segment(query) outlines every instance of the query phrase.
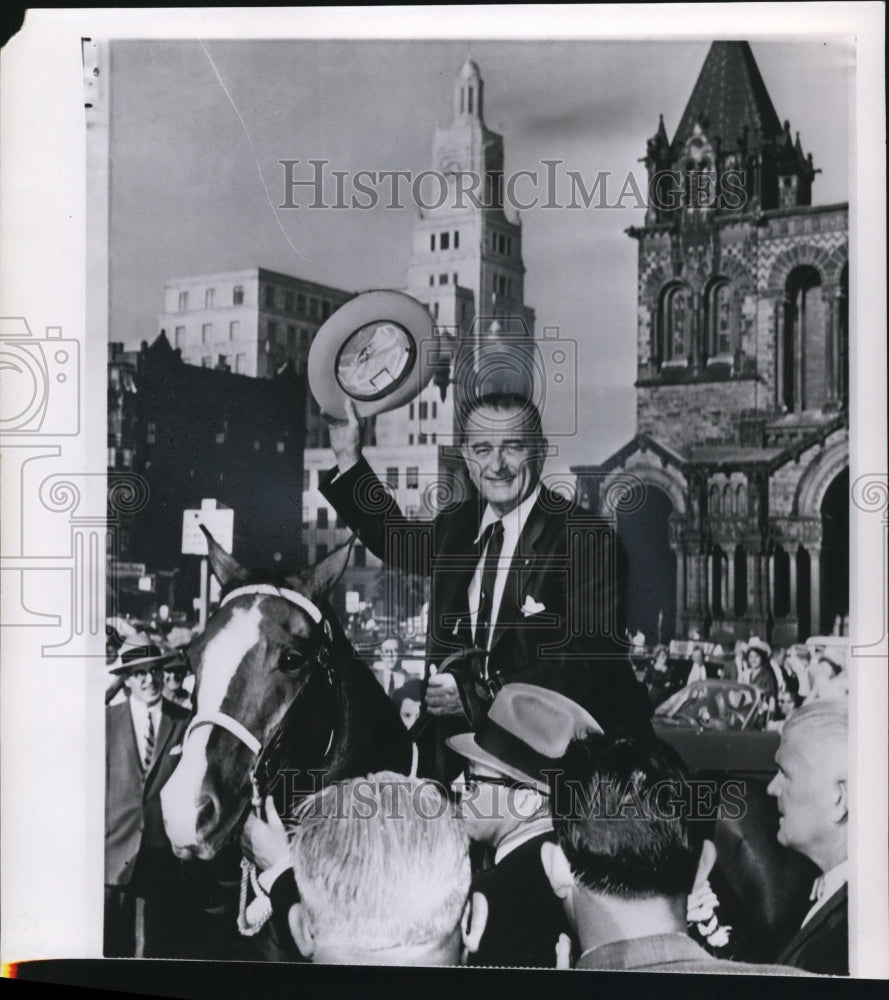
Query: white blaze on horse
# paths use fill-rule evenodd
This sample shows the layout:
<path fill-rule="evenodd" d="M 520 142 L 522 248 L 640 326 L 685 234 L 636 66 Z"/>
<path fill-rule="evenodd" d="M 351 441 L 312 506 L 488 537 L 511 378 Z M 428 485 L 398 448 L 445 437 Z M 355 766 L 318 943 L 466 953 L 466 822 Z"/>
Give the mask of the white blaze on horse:
<path fill-rule="evenodd" d="M 273 580 L 245 569 L 206 532 L 211 565 L 222 587 L 220 607 L 187 651 L 195 676 L 195 714 L 183 743 L 180 762 L 161 794 L 165 828 L 177 857 L 208 860 L 237 838 L 250 808 L 268 794 L 281 772 L 287 775 L 286 799 L 291 805 L 324 782 L 385 770 L 416 774 L 417 752 L 393 705 L 367 665 L 356 656 L 326 599 L 347 566 L 350 544 L 338 549 L 312 568 Z"/>

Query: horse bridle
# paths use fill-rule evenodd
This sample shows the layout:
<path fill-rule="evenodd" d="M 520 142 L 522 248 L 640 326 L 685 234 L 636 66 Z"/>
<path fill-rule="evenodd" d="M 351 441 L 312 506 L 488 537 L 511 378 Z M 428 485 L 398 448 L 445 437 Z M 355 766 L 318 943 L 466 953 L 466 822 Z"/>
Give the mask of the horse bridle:
<path fill-rule="evenodd" d="M 183 741 L 184 746 L 196 728 L 209 725 L 225 729 L 247 748 L 255 758 L 250 771 L 251 793 L 251 806 L 257 814 L 261 813 L 264 792 L 272 775 L 276 756 L 289 720 L 303 690 L 303 684 L 290 703 L 265 745 L 238 720 L 221 711 L 196 716 L 189 725 Z M 220 603 L 220 608 L 237 597 L 248 595 L 262 595 L 279 597 L 304 611 L 320 631 L 322 637 L 317 652 L 307 662 L 308 673 L 316 666 L 325 670 L 328 681 L 332 684 L 331 656 L 333 641 L 333 632 L 329 621 L 319 607 L 304 595 L 292 589 L 268 584 L 250 584 L 235 588 L 226 594 Z M 334 733 L 332 728 L 325 752 L 325 757 L 333 742 Z"/>

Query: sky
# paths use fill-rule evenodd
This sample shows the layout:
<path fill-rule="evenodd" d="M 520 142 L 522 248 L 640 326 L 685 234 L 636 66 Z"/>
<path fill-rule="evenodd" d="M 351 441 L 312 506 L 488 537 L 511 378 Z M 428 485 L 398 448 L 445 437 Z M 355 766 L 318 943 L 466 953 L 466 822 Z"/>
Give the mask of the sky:
<path fill-rule="evenodd" d="M 110 338 L 132 346 L 154 338 L 167 278 L 259 266 L 351 290 L 405 286 L 414 214 L 409 197 L 402 209 L 387 208 L 385 196 L 374 210 L 308 209 L 308 198 L 297 198 L 298 209 L 282 209 L 284 172 L 278 160 L 328 160 L 327 170 L 410 170 L 415 173 L 430 167 L 435 124 L 450 124 L 454 77 L 468 56 L 479 65 L 485 88 L 485 122 L 504 137 L 506 175 L 525 169 L 543 171 L 542 160 L 558 159 L 590 183 L 599 171 L 611 172 L 617 193 L 631 170 L 644 191 L 645 167 L 639 162 L 662 114 L 671 139 L 704 61 L 710 43 L 701 41 L 184 41 L 115 41 L 111 53 Z M 621 207 L 522 211 L 525 302 L 536 310 L 537 330 L 558 325 L 561 337 L 577 342 L 577 425 L 583 432 L 561 443 L 557 466 L 600 461 L 634 435 L 636 346 L 636 244 L 624 231 L 643 222 L 644 212 L 628 197 Z M 752 42 L 753 51 L 780 120 L 788 119 L 818 168 L 812 202 L 826 204 L 849 200 L 853 48 L 841 39 Z"/>

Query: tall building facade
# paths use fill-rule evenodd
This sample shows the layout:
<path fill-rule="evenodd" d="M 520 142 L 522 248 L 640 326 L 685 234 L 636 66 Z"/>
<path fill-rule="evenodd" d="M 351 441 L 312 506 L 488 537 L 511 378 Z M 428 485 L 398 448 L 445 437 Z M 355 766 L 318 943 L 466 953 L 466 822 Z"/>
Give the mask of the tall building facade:
<path fill-rule="evenodd" d="M 607 505 L 630 486 L 616 510 L 631 562 L 629 622 L 652 641 L 696 633 L 720 641 L 760 634 L 781 645 L 840 627 L 848 611 L 848 204 L 812 206 L 811 191 L 816 169 L 787 122 L 780 122 L 747 42 L 714 42 L 672 140 L 662 119 L 646 150 L 650 202 L 644 226 L 627 231 L 638 242 L 637 435 L 601 465 L 574 468 L 582 498 L 593 507 Z"/>

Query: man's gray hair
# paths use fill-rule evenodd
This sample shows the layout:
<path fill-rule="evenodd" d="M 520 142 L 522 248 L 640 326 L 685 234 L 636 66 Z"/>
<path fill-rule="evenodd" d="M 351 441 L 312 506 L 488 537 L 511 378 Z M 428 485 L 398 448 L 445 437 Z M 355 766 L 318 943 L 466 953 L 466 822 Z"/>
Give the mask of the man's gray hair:
<path fill-rule="evenodd" d="M 317 937 L 336 942 L 338 947 L 364 951 L 442 943 L 459 928 L 461 915 L 468 897 L 471 877 L 468 838 L 450 803 L 435 783 L 388 772 L 334 783 L 302 803 L 294 818 L 296 825 L 291 842 L 291 857 L 297 885 Z"/>
<path fill-rule="evenodd" d="M 842 764 L 843 770 L 847 767 L 849 735 L 849 712 L 848 703 L 844 698 L 834 700 L 818 700 L 807 703 L 795 710 L 784 725 L 782 732 L 782 741 L 788 741 L 791 737 L 796 741 L 811 741 L 829 751 L 833 759 Z"/>

